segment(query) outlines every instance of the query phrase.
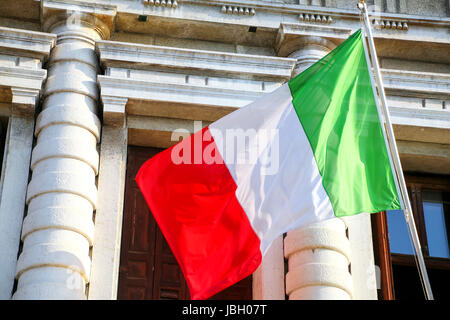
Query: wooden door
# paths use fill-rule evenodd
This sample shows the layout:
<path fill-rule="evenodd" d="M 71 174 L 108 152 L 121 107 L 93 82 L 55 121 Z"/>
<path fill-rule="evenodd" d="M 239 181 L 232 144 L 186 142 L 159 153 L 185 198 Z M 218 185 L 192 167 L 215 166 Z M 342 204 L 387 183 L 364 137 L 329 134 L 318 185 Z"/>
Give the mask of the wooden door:
<path fill-rule="evenodd" d="M 189 299 L 189 293 L 186 282 L 175 258 L 163 235 L 156 223 L 134 179 L 141 165 L 147 160 L 163 149 L 129 146 L 128 155 L 122 235 L 118 295 L 118 299 L 130 299 L 134 300 L 153 299 Z M 223 300 L 230 299 L 250 300 L 252 296 L 252 280 L 251 276 L 210 298 Z"/>

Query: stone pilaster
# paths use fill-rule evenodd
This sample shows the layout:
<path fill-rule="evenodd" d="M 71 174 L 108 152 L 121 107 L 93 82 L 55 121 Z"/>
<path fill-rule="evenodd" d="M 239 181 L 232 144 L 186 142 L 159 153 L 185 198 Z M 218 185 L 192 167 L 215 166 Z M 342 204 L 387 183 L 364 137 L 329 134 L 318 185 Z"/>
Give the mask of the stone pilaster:
<path fill-rule="evenodd" d="M 260 266 L 258 268 L 253 274 L 253 300 L 285 300 L 285 290 L 284 267 L 284 262 L 283 235 L 273 241 L 269 249 L 265 255 Z"/>
<path fill-rule="evenodd" d="M 59 7 L 53 9 L 47 2 L 43 1 L 42 13 L 44 30 L 57 35 L 57 43 L 51 54 L 48 64 L 48 79 L 44 89 L 42 110 L 37 119 L 35 131 L 36 141 L 31 160 L 32 178 L 28 186 L 26 201 L 28 208 L 28 214 L 24 220 L 22 232 L 23 250 L 18 260 L 16 274 L 18 285 L 13 299 L 86 299 L 86 286 L 89 282 L 91 264 L 90 249 L 93 243 L 94 226 L 93 215 L 97 205 L 96 176 L 98 172 L 99 158 L 97 147 L 100 137 L 101 124 L 98 116 L 98 103 L 99 97 L 97 84 L 98 60 L 94 49 L 96 40 L 109 37 L 109 25 L 84 8 L 80 11 L 68 11 Z"/>
<path fill-rule="evenodd" d="M 42 86 L 47 74 L 46 70 L 42 69 L 42 65 L 48 58 L 51 49 L 55 44 L 56 36 L 46 33 L 36 32 L 0 27 L 0 96 L 2 116 L 9 116 L 5 140 L 0 185 L 0 300 L 10 299 L 13 291 L 17 260 L 20 244 L 20 237 L 25 208 L 25 200 L 30 169 L 30 161 L 33 142 L 34 116 Z"/>
<path fill-rule="evenodd" d="M 0 300 L 11 299 L 14 282 L 15 271 L 20 242 L 20 234 L 25 208 L 25 201 L 29 172 L 29 168 L 33 139 L 34 117 L 20 117 L 13 114 L 9 119 L 2 170 L 2 180 L 0 183 L 0 254 L 1 258 L 0 265 Z"/>
<path fill-rule="evenodd" d="M 94 241 L 95 245 L 92 250 L 92 267 L 90 279 L 91 283 L 89 287 L 89 299 L 102 300 L 116 299 L 118 286 L 122 229 L 122 223 L 124 199 L 126 174 L 128 131 L 125 125 L 119 126 L 104 125 L 102 129 L 102 135 L 98 181 L 98 202 L 95 223 L 95 236 Z"/>

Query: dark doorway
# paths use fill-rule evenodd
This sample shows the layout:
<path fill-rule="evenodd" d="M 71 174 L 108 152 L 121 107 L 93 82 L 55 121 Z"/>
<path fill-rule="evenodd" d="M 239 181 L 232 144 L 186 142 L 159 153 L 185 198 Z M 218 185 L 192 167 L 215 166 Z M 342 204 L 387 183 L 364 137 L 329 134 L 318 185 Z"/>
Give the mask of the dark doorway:
<path fill-rule="evenodd" d="M 163 299 L 189 299 L 189 291 L 181 270 L 170 248 L 155 221 L 134 179 L 140 167 L 145 161 L 163 150 L 155 148 L 129 146 L 127 168 L 121 250 L 120 267 L 118 291 L 118 299 L 128 299 L 137 300 L 152 299 L 156 300 Z M 233 286 L 215 295 L 210 299 L 231 300 L 252 300 L 252 278 L 249 276 Z"/>

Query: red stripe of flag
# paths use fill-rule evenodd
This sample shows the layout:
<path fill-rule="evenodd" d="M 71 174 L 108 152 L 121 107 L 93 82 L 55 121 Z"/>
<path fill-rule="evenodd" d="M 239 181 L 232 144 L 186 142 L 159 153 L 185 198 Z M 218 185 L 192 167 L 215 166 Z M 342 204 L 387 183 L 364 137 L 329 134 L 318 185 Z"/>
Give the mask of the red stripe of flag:
<path fill-rule="evenodd" d="M 255 271 L 261 262 L 260 240 L 252 229 L 247 216 L 235 196 L 236 184 L 223 161 L 208 127 L 207 127 L 174 146 L 158 154 L 146 162 L 140 169 L 136 177 L 136 181 L 146 200 L 148 205 L 174 254 L 182 270 L 188 285 L 192 299 L 205 299 L 243 279 Z M 180 159 L 184 159 L 184 163 L 178 164 Z"/>

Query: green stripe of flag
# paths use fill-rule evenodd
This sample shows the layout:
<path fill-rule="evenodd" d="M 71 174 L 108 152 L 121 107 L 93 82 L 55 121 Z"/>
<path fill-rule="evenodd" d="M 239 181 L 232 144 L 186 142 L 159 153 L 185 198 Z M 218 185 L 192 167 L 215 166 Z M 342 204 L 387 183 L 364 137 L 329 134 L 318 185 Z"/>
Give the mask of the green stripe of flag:
<path fill-rule="evenodd" d="M 360 29 L 329 54 L 289 82 L 294 107 L 311 146 L 326 191 L 329 197 L 336 216 L 353 215 L 362 212 L 372 213 L 392 209 L 400 209 L 400 205 L 373 93 L 362 40 Z"/>

